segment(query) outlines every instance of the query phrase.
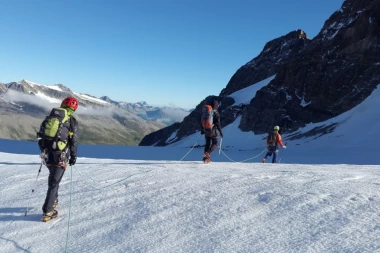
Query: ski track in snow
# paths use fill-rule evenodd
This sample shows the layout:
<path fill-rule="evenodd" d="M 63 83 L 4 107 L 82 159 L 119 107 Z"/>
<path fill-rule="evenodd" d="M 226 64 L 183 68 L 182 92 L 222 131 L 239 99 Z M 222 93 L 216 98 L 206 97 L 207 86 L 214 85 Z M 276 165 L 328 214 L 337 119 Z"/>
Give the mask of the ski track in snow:
<path fill-rule="evenodd" d="M 46 194 L 48 170 L 43 168 L 37 183 L 35 181 L 39 165 L 37 156 L 0 153 L 1 190 L 0 211 L 0 252 L 64 252 L 68 238 L 67 252 L 376 252 L 380 251 L 380 213 L 380 186 L 378 166 L 352 165 L 325 165 L 269 164 L 254 163 L 244 164 L 215 162 L 205 166 L 200 162 L 118 160 L 87 159 L 81 157 L 74 169 L 66 171 L 60 186 L 60 193 L 57 219 L 47 223 L 41 222 L 41 208 Z M 72 176 L 72 201 L 69 237 L 66 237 L 69 213 L 71 172 Z M 23 215 L 29 206 L 28 216 Z"/>

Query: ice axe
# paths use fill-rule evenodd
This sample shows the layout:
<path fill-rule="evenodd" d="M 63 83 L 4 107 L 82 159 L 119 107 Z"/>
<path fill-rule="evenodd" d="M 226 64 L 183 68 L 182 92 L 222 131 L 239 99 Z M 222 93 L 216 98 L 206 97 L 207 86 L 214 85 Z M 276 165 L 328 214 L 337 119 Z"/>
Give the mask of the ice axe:
<path fill-rule="evenodd" d="M 282 155 L 279 160 L 279 164 L 280 163 L 283 156 L 284 155 Z M 285 144 L 286 147 L 287 143 L 287 141 Z M 284 151 L 283 150 L 283 152 L 284 152 Z"/>

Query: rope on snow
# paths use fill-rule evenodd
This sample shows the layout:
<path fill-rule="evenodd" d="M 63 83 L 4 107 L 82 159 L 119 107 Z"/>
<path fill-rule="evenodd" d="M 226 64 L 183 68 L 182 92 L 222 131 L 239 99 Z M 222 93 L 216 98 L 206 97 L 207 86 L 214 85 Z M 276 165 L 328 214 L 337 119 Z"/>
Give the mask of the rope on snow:
<path fill-rule="evenodd" d="M 264 153 L 267 149 L 265 148 L 262 152 L 255 156 L 241 161 L 236 161 L 232 159 L 228 156 L 227 155 L 223 150 L 221 150 L 222 154 L 231 161 L 233 162 L 240 163 L 246 162 L 246 161 L 254 159 L 258 157 Z"/>
<path fill-rule="evenodd" d="M 200 135 L 193 146 L 192 147 L 179 161 L 181 161 L 193 150 L 196 145 L 198 141 L 201 136 L 202 135 Z"/>

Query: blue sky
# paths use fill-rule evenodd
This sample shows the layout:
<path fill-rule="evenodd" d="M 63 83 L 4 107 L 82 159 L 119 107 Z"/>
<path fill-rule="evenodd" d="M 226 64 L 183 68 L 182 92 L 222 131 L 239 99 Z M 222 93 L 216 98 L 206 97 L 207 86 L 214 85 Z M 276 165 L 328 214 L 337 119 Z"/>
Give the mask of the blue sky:
<path fill-rule="evenodd" d="M 150 104 L 176 106 L 186 108 L 193 108 L 208 95 L 218 95 L 228 82 L 237 69 L 258 55 L 263 48 L 266 42 L 298 29 L 303 29 L 311 39 L 316 36 L 329 16 L 341 7 L 343 0 L 207 0 L 65 0 L 60 1 L 0 0 L 0 82 L 5 83 L 25 79 L 42 84 L 50 85 L 61 83 L 76 92 L 89 94 L 98 97 L 106 95 L 115 100 L 129 102 L 146 101 Z"/>

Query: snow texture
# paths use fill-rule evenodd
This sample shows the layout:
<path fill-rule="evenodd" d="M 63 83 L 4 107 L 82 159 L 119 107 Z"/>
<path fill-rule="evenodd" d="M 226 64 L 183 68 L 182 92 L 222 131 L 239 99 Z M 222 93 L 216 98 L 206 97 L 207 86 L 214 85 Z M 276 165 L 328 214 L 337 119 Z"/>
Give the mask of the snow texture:
<path fill-rule="evenodd" d="M 250 86 L 235 92 L 228 96 L 229 97 L 233 98 L 235 101 L 236 102 L 232 105 L 249 104 L 251 100 L 256 94 L 256 92 L 265 86 L 272 80 L 274 79 L 275 75 L 261 81 Z"/>
<path fill-rule="evenodd" d="M 49 86 L 45 86 L 50 89 L 59 91 L 63 91 L 59 86 L 55 85 L 47 85 Z"/>
<path fill-rule="evenodd" d="M 200 161 L 166 161 L 94 159 L 80 158 L 75 166 L 68 169 L 60 185 L 58 218 L 46 223 L 41 222 L 41 208 L 46 194 L 48 171 L 44 167 L 36 183 L 36 176 L 39 165 L 38 156 L 0 153 L 1 164 L 0 235 L 0 253 L 27 252 L 168 252 L 377 252 L 380 248 L 380 216 L 378 212 L 380 205 L 379 166 L 351 165 L 321 165 L 238 163 L 215 162 L 205 166 Z"/>
<path fill-rule="evenodd" d="M 82 99 L 98 103 L 103 104 L 108 104 L 108 102 L 101 99 L 100 99 L 93 97 L 83 94 L 75 93 L 74 91 L 74 94 Z"/>
<path fill-rule="evenodd" d="M 300 106 L 305 107 L 310 104 L 311 104 L 311 101 L 307 102 L 303 99 L 305 98 L 302 98 L 302 100 Z"/>
<path fill-rule="evenodd" d="M 36 93 L 36 97 L 37 96 L 43 99 L 44 100 L 46 100 L 51 103 L 61 103 L 61 100 L 48 96 L 41 92 L 37 92 L 39 93 Z"/>
<path fill-rule="evenodd" d="M 240 118 L 223 129 L 224 135 L 221 153 L 216 150 L 211 154 L 213 162 L 205 166 L 200 160 L 205 138 L 199 132 L 167 147 L 131 147 L 80 145 L 78 163 L 67 170 L 60 185 L 58 218 L 46 223 L 41 222 L 41 208 L 46 194 L 48 171 L 44 166 L 37 181 L 36 176 L 40 164 L 36 143 L 5 140 L 0 140 L 0 253 L 29 252 L 47 253 L 54 252 L 163 252 L 380 252 L 380 166 L 377 144 L 379 139 L 380 117 L 377 111 L 380 100 L 380 92 L 377 88 L 366 100 L 351 110 L 325 122 L 312 123 L 297 132 L 305 137 L 292 140 L 291 135 L 283 134 L 287 149 L 281 149 L 278 154 L 280 164 L 260 163 L 265 151 L 265 135 L 255 135 L 251 132 L 242 132 L 237 128 Z M 333 132 L 308 135 L 309 130 L 333 125 L 337 126 Z M 247 101 L 243 93 L 234 101 Z"/>
<path fill-rule="evenodd" d="M 175 140 L 176 138 L 177 131 L 176 131 L 172 133 L 170 137 L 166 140 L 166 143 L 169 143 Z"/>

